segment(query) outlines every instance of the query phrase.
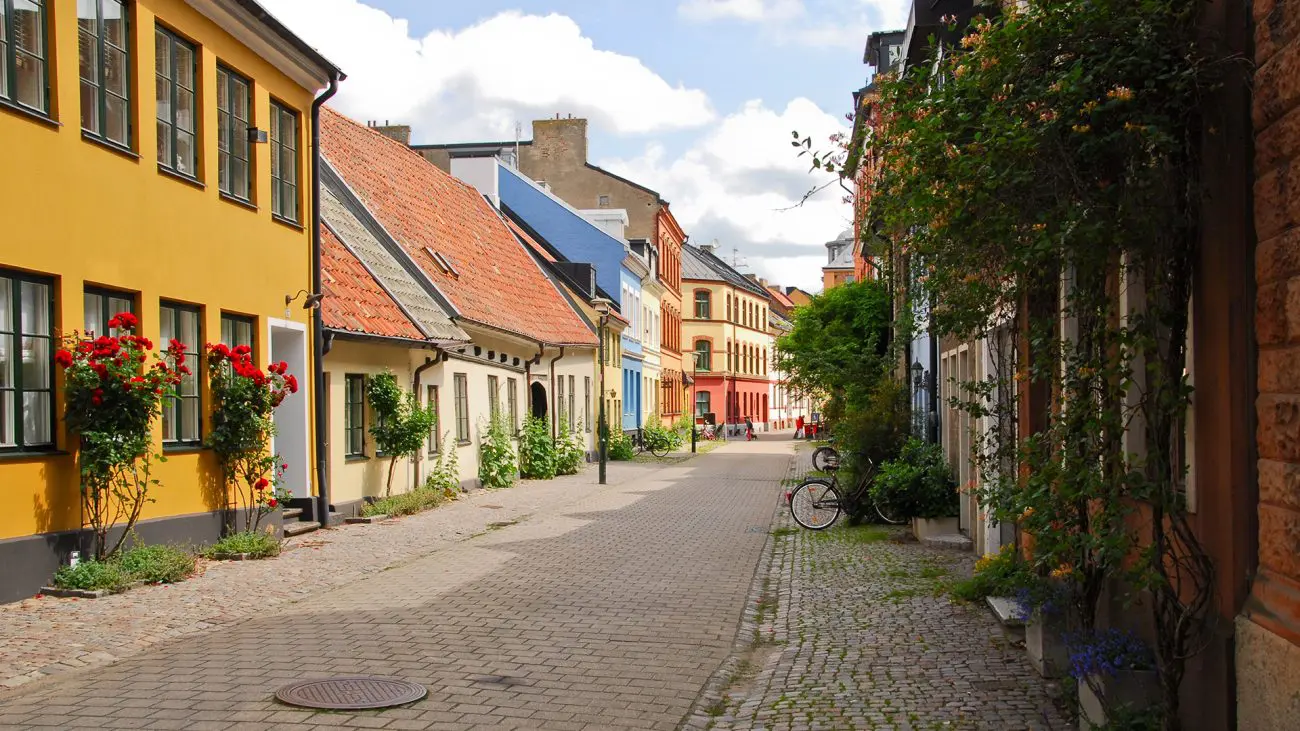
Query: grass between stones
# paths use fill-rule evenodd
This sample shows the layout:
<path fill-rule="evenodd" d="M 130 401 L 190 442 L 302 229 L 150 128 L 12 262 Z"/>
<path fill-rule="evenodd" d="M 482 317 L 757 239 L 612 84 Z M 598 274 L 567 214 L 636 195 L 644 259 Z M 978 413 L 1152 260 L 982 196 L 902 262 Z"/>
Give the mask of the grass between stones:
<path fill-rule="evenodd" d="M 53 581 L 54 587 L 87 591 L 121 591 L 138 582 L 151 583 L 175 583 L 184 580 L 194 573 L 197 561 L 191 551 L 180 547 L 168 545 L 137 545 L 106 561 L 83 560 L 76 566 L 63 566 L 56 571 Z"/>

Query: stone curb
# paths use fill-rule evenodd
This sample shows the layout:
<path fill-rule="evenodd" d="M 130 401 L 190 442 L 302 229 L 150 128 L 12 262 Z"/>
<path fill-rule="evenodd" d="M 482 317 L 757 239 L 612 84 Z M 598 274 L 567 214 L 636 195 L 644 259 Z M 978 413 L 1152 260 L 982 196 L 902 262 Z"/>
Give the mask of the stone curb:
<path fill-rule="evenodd" d="M 347 517 L 344 521 L 348 524 L 371 524 L 378 523 L 382 521 L 389 520 L 391 516 L 384 514 L 378 514 L 380 515 L 364 516 L 357 516 Z"/>

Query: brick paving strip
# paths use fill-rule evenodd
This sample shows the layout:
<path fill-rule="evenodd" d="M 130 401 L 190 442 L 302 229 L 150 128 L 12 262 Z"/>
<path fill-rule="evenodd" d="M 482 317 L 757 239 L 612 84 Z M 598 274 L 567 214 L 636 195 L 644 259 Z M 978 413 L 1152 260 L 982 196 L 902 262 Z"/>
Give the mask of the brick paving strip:
<path fill-rule="evenodd" d="M 790 518 L 783 492 L 732 653 L 714 675 L 681 727 L 685 729 L 804 731 L 819 729 L 971 729 L 1002 731 L 1067 729 L 1067 724 L 1050 699 L 1047 686 L 986 610 L 953 602 L 944 592 L 945 581 L 970 575 L 974 556 L 901 541 L 904 529 L 874 526 L 848 527 L 843 519 L 833 528 L 819 533 L 800 529 Z M 803 448 L 792 463 L 788 484 L 810 471 L 810 449 Z"/>
<path fill-rule="evenodd" d="M 214 566 L 201 578 L 168 589 L 152 588 L 96 601 L 45 600 L 0 612 L 0 630 L 13 639 L 31 627 L 44 641 L 23 640 L 38 652 L 50 644 L 64 622 L 77 640 L 53 643 L 63 651 L 75 644 L 125 658 L 104 667 L 76 668 L 0 694 L 0 727 L 204 728 L 543 728 L 548 729 L 675 728 L 706 681 L 731 650 L 741 609 L 765 542 L 780 478 L 789 462 L 789 440 L 727 444 L 711 454 L 670 466 L 627 464 L 611 466 L 611 486 L 598 487 L 591 469 L 574 478 L 473 495 L 451 506 L 389 524 L 343 528 L 308 536 L 277 561 Z M 429 686 L 429 697 L 406 707 L 371 712 L 318 713 L 286 707 L 271 700 L 273 690 L 297 678 L 369 673 L 400 677 Z"/>

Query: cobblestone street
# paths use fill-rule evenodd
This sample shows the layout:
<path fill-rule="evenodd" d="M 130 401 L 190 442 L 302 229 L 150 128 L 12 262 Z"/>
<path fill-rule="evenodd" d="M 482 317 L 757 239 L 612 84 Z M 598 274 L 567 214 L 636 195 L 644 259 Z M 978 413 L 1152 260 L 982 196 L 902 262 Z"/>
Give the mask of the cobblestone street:
<path fill-rule="evenodd" d="M 693 729 L 740 730 L 890 729 L 916 731 L 935 729 L 978 729 L 982 731 L 1056 730 L 1068 728 L 1022 650 L 1012 646 L 987 609 L 956 604 L 944 593 L 947 580 L 970 575 L 973 554 L 925 547 L 915 542 L 902 542 L 906 529 L 876 526 L 848 527 L 844 519 L 825 532 L 804 531 L 794 524 L 783 504 L 776 514 L 769 553 L 763 558 L 734 652 L 711 681 L 686 726 Z M 797 476 L 809 470 L 810 450 L 802 449 L 791 471 Z"/>

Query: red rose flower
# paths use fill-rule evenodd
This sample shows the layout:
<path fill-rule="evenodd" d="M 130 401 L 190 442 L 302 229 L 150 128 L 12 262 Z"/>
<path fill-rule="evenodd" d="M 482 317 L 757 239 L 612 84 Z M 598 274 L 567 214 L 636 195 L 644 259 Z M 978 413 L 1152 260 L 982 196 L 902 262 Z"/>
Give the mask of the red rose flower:
<path fill-rule="evenodd" d="M 122 323 L 118 317 L 113 317 L 107 321 L 107 327 L 111 329 L 117 329 L 121 327 Z"/>
<path fill-rule="evenodd" d="M 290 393 L 296 393 L 299 387 L 298 382 L 295 376 L 291 374 L 286 377 L 286 383 L 289 389 Z"/>
<path fill-rule="evenodd" d="M 269 485 L 269 481 L 265 477 L 259 478 L 255 484 L 256 489 L 263 490 Z"/>
<path fill-rule="evenodd" d="M 135 328 L 138 324 L 138 319 L 131 312 L 118 313 L 114 319 L 118 321 L 121 327 L 130 329 Z M 110 327 L 116 327 L 110 321 Z"/>
<path fill-rule="evenodd" d="M 73 364 L 73 357 L 72 353 L 65 349 L 59 349 L 55 355 L 55 361 L 57 365 L 65 369 L 69 367 Z"/>
<path fill-rule="evenodd" d="M 251 348 L 246 345 L 239 345 L 234 348 L 231 352 L 237 355 L 247 355 L 251 353 Z"/>
<path fill-rule="evenodd" d="M 278 504 L 276 498 L 272 498 L 268 500 L 268 506 L 272 508 L 275 508 Z"/>

